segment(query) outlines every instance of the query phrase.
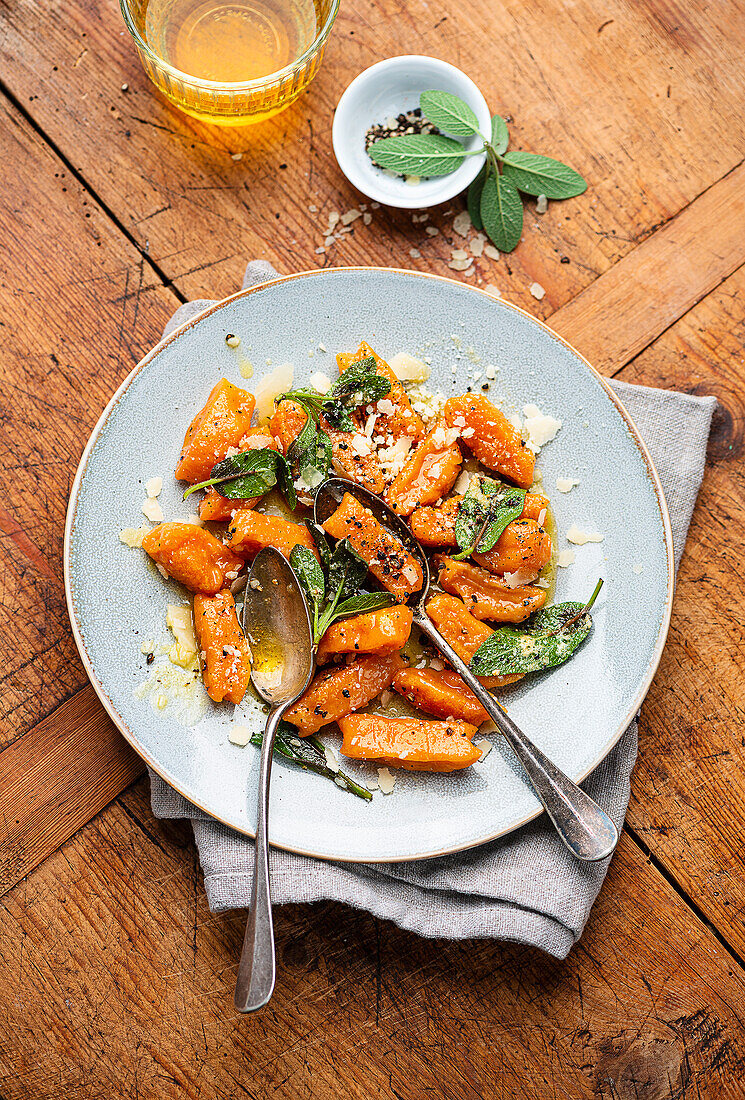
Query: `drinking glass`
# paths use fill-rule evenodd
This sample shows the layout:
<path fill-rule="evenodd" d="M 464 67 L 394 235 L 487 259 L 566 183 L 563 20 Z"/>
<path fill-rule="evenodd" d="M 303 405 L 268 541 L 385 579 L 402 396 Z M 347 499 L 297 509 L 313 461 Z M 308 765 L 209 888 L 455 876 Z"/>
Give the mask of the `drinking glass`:
<path fill-rule="evenodd" d="M 252 17 L 251 0 L 242 4 L 228 0 L 146 0 L 120 0 L 124 21 L 133 38 L 146 73 L 163 95 L 182 111 L 207 123 L 231 126 L 239 126 L 262 121 L 282 111 L 294 101 L 310 83 L 320 66 L 326 44 L 338 11 L 340 0 L 311 0 L 315 11 L 315 37 L 295 58 L 275 71 L 245 79 L 225 80 L 205 78 L 182 71 L 160 55 L 155 43 L 159 35 L 152 33 L 153 12 L 172 16 L 184 9 L 188 24 L 198 36 L 201 24 L 204 46 L 207 41 L 204 37 L 205 20 L 215 16 L 231 19 Z M 263 24 L 257 33 L 270 38 L 272 47 L 282 30 L 281 15 L 283 8 L 289 17 L 300 10 L 300 0 L 270 0 L 265 7 L 274 8 L 275 26 Z M 240 67 L 240 56 L 231 56 L 224 48 L 213 50 L 217 62 Z M 182 28 L 172 22 L 167 28 L 169 34 L 180 33 Z M 264 17 L 258 2 L 253 7 Z M 211 51 L 207 47 L 203 55 L 208 59 Z M 259 48 L 267 44 L 258 40 Z M 278 11 L 280 22 L 275 23 Z"/>

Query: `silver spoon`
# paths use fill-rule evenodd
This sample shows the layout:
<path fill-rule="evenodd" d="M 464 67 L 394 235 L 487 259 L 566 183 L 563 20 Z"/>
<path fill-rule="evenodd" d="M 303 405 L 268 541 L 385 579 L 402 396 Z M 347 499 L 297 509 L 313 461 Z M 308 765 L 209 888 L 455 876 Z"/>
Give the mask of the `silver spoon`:
<path fill-rule="evenodd" d="M 474 693 L 514 751 L 561 839 L 576 858 L 583 861 L 598 861 L 610 855 L 618 842 L 618 832 L 612 820 L 581 788 L 567 777 L 530 739 L 511 719 L 492 695 L 480 682 L 437 629 L 424 609 L 430 584 L 429 563 L 421 546 L 402 519 L 377 496 L 364 488 L 341 478 L 331 478 L 322 485 L 315 498 L 314 515 L 316 523 L 322 524 L 335 509 L 345 493 L 349 492 L 372 511 L 378 521 L 397 535 L 417 560 L 422 568 L 424 580 L 421 590 L 407 600 L 414 613 L 414 621 L 427 636 Z"/>
<path fill-rule="evenodd" d="M 236 983 L 234 1002 L 239 1013 L 259 1009 L 268 1002 L 273 992 L 276 970 L 268 859 L 268 805 L 273 747 L 277 728 L 283 715 L 307 687 L 315 667 L 311 625 L 305 599 L 295 574 L 287 561 L 277 549 L 268 547 L 261 550 L 254 560 L 246 587 L 242 615 L 242 625 L 252 652 L 251 679 L 258 693 L 270 706 L 262 742 L 259 780 L 253 884 L 250 907 Z"/>

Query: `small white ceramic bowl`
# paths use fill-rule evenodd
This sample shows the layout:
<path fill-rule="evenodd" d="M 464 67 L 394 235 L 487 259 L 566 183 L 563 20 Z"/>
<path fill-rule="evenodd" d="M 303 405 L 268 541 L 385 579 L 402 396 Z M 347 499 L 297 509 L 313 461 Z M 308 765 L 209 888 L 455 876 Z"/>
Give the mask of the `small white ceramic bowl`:
<path fill-rule="evenodd" d="M 419 184 L 408 184 L 404 179 L 387 175 L 371 161 L 364 147 L 365 135 L 370 126 L 418 107 L 421 93 L 429 89 L 443 90 L 457 95 L 471 106 L 477 116 L 482 133 L 488 136 L 491 130 L 491 118 L 486 101 L 473 81 L 453 65 L 435 58 L 421 55 L 405 55 L 384 60 L 365 70 L 354 79 L 341 97 L 335 113 L 332 132 L 333 148 L 341 170 L 352 184 L 369 198 L 397 208 L 416 209 L 428 207 L 448 201 L 468 187 L 484 164 L 484 156 L 468 156 L 459 169 L 449 175 L 422 179 Z M 480 143 L 478 136 L 462 140 L 465 150 L 477 148 Z"/>

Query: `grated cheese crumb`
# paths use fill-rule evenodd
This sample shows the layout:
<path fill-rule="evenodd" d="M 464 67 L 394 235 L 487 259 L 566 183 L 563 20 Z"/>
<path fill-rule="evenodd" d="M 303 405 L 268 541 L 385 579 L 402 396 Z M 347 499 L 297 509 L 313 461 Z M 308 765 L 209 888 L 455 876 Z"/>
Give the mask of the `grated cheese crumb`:
<path fill-rule="evenodd" d="M 334 773 L 338 773 L 340 769 L 340 765 L 338 757 L 333 747 L 328 744 L 324 744 L 324 754 L 326 759 L 326 763 L 329 769 Z"/>
<path fill-rule="evenodd" d="M 633 567 L 633 572 L 638 575 L 642 573 L 644 568 L 642 564 L 635 564 Z"/>
<path fill-rule="evenodd" d="M 158 476 L 150 478 L 145 484 L 145 487 L 148 498 L 157 498 L 162 490 L 163 484 L 163 478 Z"/>
<path fill-rule="evenodd" d="M 454 232 L 463 237 L 467 237 L 472 224 L 471 221 L 470 216 L 467 211 L 462 211 L 457 214 L 453 221 L 453 228 Z"/>
<path fill-rule="evenodd" d="M 579 479 L 563 478 L 556 478 L 556 487 L 559 492 L 566 493 L 570 492 L 572 489 L 580 484 Z"/>
<path fill-rule="evenodd" d="M 530 292 L 532 296 L 538 300 L 542 300 L 545 295 L 545 289 L 537 282 L 533 282 L 530 287 Z"/>
<path fill-rule="evenodd" d="M 486 244 L 484 247 L 484 254 L 489 258 L 493 260 L 499 260 L 500 256 L 500 252 L 498 250 L 494 245 L 490 244 Z"/>
<path fill-rule="evenodd" d="M 557 564 L 559 567 L 566 568 L 575 562 L 575 552 L 570 549 L 560 551 L 557 557 Z"/>
<path fill-rule="evenodd" d="M 481 757 L 481 761 L 485 760 L 493 748 L 493 743 L 485 738 L 473 742 L 474 746 L 480 751 Z"/>

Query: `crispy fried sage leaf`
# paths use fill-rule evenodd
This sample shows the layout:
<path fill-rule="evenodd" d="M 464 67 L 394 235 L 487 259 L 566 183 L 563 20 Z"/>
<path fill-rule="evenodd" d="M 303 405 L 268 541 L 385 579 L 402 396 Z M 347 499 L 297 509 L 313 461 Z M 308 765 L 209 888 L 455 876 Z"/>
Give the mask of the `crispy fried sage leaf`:
<path fill-rule="evenodd" d="M 342 771 L 335 771 L 328 765 L 323 744 L 316 736 L 300 739 L 294 726 L 281 721 L 276 732 L 274 744 L 274 753 L 306 770 L 310 770 L 331 780 L 342 789 L 346 790 L 367 801 L 372 799 L 371 792 L 362 787 Z M 251 737 L 250 744 L 261 747 L 263 739 L 263 731 L 259 730 Z"/>
<path fill-rule="evenodd" d="M 290 556 L 290 564 L 295 572 L 309 602 L 312 607 L 320 606 L 325 596 L 325 580 L 323 571 L 312 551 L 308 547 L 298 544 L 293 547 Z"/>
<path fill-rule="evenodd" d="M 376 592 L 374 593 L 360 593 L 337 605 L 335 612 L 335 620 L 355 615 L 359 615 L 392 606 L 396 601 L 390 592 Z"/>
<path fill-rule="evenodd" d="M 221 461 L 212 468 L 210 478 L 200 483 L 191 486 L 184 492 L 183 500 L 197 489 L 219 486 L 219 494 L 229 499 L 239 500 L 262 496 L 279 483 L 292 509 L 296 507 L 297 501 L 290 468 L 284 456 L 270 448 L 260 448 L 240 452 Z"/>
<path fill-rule="evenodd" d="M 541 671 L 560 665 L 570 657 L 587 637 L 592 626 L 592 619 L 589 613 L 604 581 L 600 580 L 587 604 L 567 602 L 537 611 L 520 629 L 505 626 L 497 629 L 477 650 L 470 663 L 470 669 L 476 676 L 510 675 Z"/>
<path fill-rule="evenodd" d="M 328 567 L 328 587 L 330 592 L 336 593 L 336 600 L 341 601 L 358 592 L 368 573 L 368 563 L 356 553 L 348 539 L 342 539 L 337 542 L 331 555 Z"/>
<path fill-rule="evenodd" d="M 522 514 L 526 494 L 526 490 L 513 487 L 479 475 L 474 475 L 458 510 L 455 526 L 455 535 L 460 553 L 452 555 L 455 560 L 462 560 L 475 552 L 485 553 L 491 550 L 509 523 Z"/>
<path fill-rule="evenodd" d="M 308 414 L 305 424 L 297 438 L 293 442 L 288 452 L 290 462 L 308 486 L 317 486 L 327 478 L 332 459 L 332 446 L 329 437 L 318 425 L 309 408 L 305 407 Z"/>

